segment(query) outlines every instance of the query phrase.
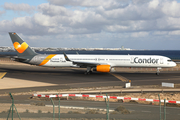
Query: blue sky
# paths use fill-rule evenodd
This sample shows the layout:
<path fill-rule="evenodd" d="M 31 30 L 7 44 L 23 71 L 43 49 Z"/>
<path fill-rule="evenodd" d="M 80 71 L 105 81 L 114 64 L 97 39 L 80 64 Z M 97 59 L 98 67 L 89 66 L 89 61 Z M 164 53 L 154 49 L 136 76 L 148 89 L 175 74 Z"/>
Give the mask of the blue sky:
<path fill-rule="evenodd" d="M 134 49 L 152 49 L 156 50 L 158 49 L 179 50 L 180 39 L 180 0 L 172 1 L 174 0 L 105 0 L 96 0 L 96 2 L 93 0 L 78 0 L 80 1 L 72 0 L 8 0 L 0 2 L 0 38 L 1 46 L 12 46 L 11 42 L 7 33 L 10 31 L 16 32 L 33 47 L 68 47 L 72 48 L 97 47 L 119 47 L 123 46 Z"/>
<path fill-rule="evenodd" d="M 4 0 L 0 2 L 2 6 L 5 2 L 11 3 L 20 4 L 21 3 L 25 3 L 31 5 L 37 6 L 42 3 L 46 3 L 48 1 L 46 0 Z"/>
<path fill-rule="evenodd" d="M 0 2 L 1 8 L 0 6 L 0 10 L 4 10 L 3 5 L 6 3 L 22 4 L 21 3 L 27 4 L 31 6 L 36 6 L 36 7 L 41 4 L 44 3 L 48 2 L 46 1 L 48 0 L 4 0 Z M 0 17 L 0 20 L 10 20 L 16 17 L 25 16 L 32 16 L 33 14 L 34 13 L 38 12 L 36 11 L 33 12 L 33 13 L 29 14 L 26 12 L 21 11 L 15 12 L 11 10 L 6 10 L 6 14 L 4 14 L 4 15 Z"/>

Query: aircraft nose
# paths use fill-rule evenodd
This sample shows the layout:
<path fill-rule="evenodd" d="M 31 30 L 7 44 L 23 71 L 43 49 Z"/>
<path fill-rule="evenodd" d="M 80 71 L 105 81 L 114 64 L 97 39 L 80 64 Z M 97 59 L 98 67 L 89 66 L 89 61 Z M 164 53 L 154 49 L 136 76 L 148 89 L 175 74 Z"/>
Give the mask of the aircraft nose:
<path fill-rule="evenodd" d="M 172 65 L 174 67 L 177 65 L 174 61 Z"/>

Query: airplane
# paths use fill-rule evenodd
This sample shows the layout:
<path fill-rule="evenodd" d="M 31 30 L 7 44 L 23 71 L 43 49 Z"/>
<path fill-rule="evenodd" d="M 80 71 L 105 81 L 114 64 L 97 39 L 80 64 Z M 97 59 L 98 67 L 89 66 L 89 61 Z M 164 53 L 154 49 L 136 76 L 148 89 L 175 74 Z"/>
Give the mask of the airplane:
<path fill-rule="evenodd" d="M 27 43 L 22 40 L 15 32 L 9 32 L 9 34 L 18 57 L 14 57 L 13 60 L 20 62 L 29 64 L 34 65 L 48 67 L 72 67 L 87 68 L 85 74 L 89 74 L 93 71 L 104 72 L 109 72 L 113 71 L 114 67 L 140 67 L 153 68 L 157 68 L 156 76 L 157 75 L 159 75 L 161 67 L 162 68 L 167 68 L 176 66 L 176 63 L 174 62 L 169 58 L 164 56 L 156 55 L 82 55 L 76 54 L 72 55 L 66 55 L 66 53 L 60 54 L 39 54 L 32 50 Z"/>

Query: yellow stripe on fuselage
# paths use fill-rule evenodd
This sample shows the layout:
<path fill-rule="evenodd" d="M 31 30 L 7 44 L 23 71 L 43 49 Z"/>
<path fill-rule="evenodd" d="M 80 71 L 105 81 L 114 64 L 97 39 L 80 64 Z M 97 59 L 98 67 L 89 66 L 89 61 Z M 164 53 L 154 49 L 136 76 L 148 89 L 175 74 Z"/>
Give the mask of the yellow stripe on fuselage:
<path fill-rule="evenodd" d="M 44 65 L 52 58 L 57 54 L 51 54 L 47 56 L 39 65 L 40 66 Z"/>

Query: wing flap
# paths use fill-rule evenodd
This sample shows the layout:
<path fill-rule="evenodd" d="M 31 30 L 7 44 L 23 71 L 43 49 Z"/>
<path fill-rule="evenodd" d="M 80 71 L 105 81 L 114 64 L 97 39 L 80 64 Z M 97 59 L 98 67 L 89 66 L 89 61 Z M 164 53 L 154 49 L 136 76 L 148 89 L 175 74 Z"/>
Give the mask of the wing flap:
<path fill-rule="evenodd" d="M 88 67 L 86 66 L 91 67 L 96 67 L 98 65 L 103 65 L 101 64 L 105 65 L 109 65 L 107 63 L 103 63 L 95 62 L 90 62 L 76 61 L 72 61 L 73 63 L 74 64 L 81 67 Z"/>

